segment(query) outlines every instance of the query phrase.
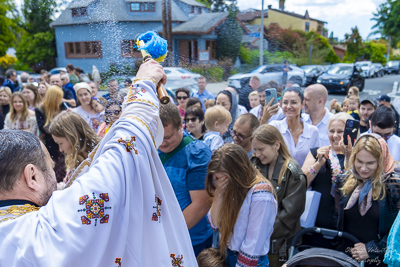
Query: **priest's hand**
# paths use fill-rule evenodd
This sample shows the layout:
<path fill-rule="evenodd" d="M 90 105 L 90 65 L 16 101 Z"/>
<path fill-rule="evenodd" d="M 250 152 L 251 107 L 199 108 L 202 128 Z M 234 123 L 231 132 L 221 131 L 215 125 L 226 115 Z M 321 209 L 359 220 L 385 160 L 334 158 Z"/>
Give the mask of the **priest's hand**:
<path fill-rule="evenodd" d="M 136 78 L 137 79 L 149 78 L 154 79 L 157 85 L 160 81 L 163 84 L 165 84 L 167 80 L 167 77 L 164 71 L 162 66 L 158 63 L 155 60 L 151 59 L 141 65 L 137 73 Z"/>

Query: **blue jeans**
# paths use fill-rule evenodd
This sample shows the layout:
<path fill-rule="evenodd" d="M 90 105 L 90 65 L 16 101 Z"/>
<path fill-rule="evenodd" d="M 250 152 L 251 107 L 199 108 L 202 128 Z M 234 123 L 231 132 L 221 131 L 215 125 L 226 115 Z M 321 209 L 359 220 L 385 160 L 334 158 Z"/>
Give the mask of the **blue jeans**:
<path fill-rule="evenodd" d="M 228 249 L 227 251 L 227 255 L 226 262 L 227 262 L 229 267 L 235 267 L 235 266 L 237 262 L 237 258 L 239 253 L 235 251 Z M 263 255 L 265 256 L 260 256 L 259 259 L 257 266 L 260 267 L 269 267 L 269 264 L 268 255 Z"/>

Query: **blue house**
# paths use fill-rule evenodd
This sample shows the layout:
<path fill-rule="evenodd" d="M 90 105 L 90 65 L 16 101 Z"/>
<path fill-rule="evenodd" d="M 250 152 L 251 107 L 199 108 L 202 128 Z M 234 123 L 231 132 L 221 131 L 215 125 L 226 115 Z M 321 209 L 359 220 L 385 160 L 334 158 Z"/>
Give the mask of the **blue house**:
<path fill-rule="evenodd" d="M 57 66 L 65 66 L 70 63 L 81 68 L 86 72 L 91 72 L 92 65 L 96 65 L 101 72 L 108 69 L 111 62 L 119 65 L 128 64 L 134 64 L 136 59 L 141 58 L 141 54 L 134 48 L 134 41 L 139 34 L 153 29 L 162 34 L 162 0 L 74 0 L 51 25 L 55 29 L 57 52 Z M 171 0 L 174 64 L 179 64 L 216 61 L 216 41 L 217 37 L 215 28 L 226 19 L 228 13 L 209 13 L 209 9 L 202 4 L 194 0 Z"/>

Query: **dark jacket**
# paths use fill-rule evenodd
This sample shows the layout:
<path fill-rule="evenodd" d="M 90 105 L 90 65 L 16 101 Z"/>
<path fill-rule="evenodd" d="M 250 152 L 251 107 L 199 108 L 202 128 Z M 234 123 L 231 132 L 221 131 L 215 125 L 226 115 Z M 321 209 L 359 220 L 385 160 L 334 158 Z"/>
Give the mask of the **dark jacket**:
<path fill-rule="evenodd" d="M 11 89 L 12 93 L 18 91 L 19 91 L 19 86 L 17 85 L 9 79 L 6 79 L 3 84 L 2 86 L 5 87 L 7 87 Z"/>
<path fill-rule="evenodd" d="M 300 218 L 304 210 L 305 206 L 307 183 L 306 177 L 297 162 L 292 159 L 289 163 L 287 169 L 282 179 L 281 185 L 278 186 L 279 173 L 282 168 L 285 160 L 279 155 L 271 180 L 270 180 L 276 191 L 278 202 L 278 211 L 275 223 L 274 224 L 274 230 L 271 237 L 271 242 L 276 242 L 275 247 L 279 250 L 286 240 L 289 239 L 301 229 L 300 224 Z M 264 165 L 254 156 L 250 159 L 257 169 L 266 177 L 268 172 L 268 165 Z"/>
<path fill-rule="evenodd" d="M 370 258 L 383 257 L 386 249 L 387 243 L 387 238 L 390 230 L 395 220 L 397 215 L 400 208 L 400 181 L 395 178 L 390 177 L 386 182 L 386 194 L 384 199 L 378 198 L 379 210 L 380 214 L 379 221 L 379 233 L 376 239 L 368 242 L 365 244 Z M 344 210 L 350 198 L 351 194 L 342 198 L 339 204 L 338 223 L 338 230 L 343 231 L 344 229 Z"/>

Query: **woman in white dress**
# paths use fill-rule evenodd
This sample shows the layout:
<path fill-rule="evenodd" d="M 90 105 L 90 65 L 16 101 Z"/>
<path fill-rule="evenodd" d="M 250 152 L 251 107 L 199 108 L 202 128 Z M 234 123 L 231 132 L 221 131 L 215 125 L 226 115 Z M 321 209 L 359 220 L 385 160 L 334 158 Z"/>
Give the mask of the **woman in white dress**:
<path fill-rule="evenodd" d="M 80 105 L 72 110 L 74 112 L 80 115 L 89 125 L 96 133 L 99 124 L 104 121 L 103 115 L 101 113 L 97 113 L 92 107 L 92 90 L 89 84 L 85 82 L 75 84 L 74 88 L 76 92 L 77 98 Z"/>
<path fill-rule="evenodd" d="M 303 122 L 301 118 L 301 113 L 304 106 L 304 97 L 301 88 L 293 87 L 285 90 L 282 99 L 282 109 L 285 116 L 284 120 L 275 120 L 269 123 L 271 125 L 276 127 L 281 133 L 292 157 L 302 166 L 310 149 L 315 147 L 319 147 L 319 135 L 317 127 Z"/>
<path fill-rule="evenodd" d="M 274 189 L 270 182 L 252 165 L 248 158 L 247 152 L 241 147 L 235 144 L 225 144 L 214 152 L 208 167 L 208 172 L 206 180 L 206 189 L 209 195 L 213 197 L 213 202 L 210 210 L 207 216 L 212 228 L 219 231 L 220 235 L 219 248 L 221 256 L 221 261 L 226 261 L 229 267 L 236 266 L 258 266 L 265 267 L 269 265 L 268 254 L 270 247 L 270 241 L 277 212 L 277 203 Z"/>

